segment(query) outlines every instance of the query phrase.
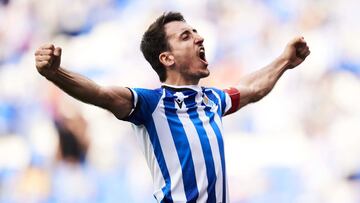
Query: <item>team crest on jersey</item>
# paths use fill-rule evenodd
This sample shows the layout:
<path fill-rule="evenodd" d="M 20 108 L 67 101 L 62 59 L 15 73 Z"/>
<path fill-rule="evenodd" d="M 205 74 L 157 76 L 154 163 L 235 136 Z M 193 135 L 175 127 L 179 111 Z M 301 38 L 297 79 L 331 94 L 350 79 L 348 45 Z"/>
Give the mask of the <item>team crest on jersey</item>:
<path fill-rule="evenodd" d="M 204 95 L 203 99 L 203 103 L 207 106 L 212 107 L 216 104 L 211 100 L 205 95 Z"/>

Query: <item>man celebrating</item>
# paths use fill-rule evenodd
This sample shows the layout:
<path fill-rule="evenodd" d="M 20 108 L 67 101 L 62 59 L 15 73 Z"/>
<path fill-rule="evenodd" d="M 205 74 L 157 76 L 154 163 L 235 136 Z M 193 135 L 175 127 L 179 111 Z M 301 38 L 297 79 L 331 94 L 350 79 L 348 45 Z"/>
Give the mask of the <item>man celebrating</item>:
<path fill-rule="evenodd" d="M 282 54 L 266 67 L 245 77 L 238 86 L 223 90 L 198 86 L 199 80 L 209 75 L 208 65 L 203 44 L 204 40 L 195 29 L 188 25 L 180 13 L 169 12 L 162 15 L 152 24 L 144 34 L 141 43 L 141 49 L 146 59 L 157 73 L 163 85 L 157 89 L 128 88 L 124 87 L 102 87 L 85 77 L 60 67 L 61 49 L 51 44 L 42 46 L 35 53 L 37 71 L 67 93 L 81 101 L 101 107 L 110 111 L 119 119 L 133 123 L 140 139 L 140 143 L 152 175 L 155 189 L 154 195 L 158 202 L 229 202 L 226 175 L 224 148 L 222 133 L 222 117 L 238 110 L 249 103 L 258 101 L 270 92 L 280 77 L 285 71 L 301 64 L 310 53 L 308 46 L 302 37 L 297 37 L 288 43 Z"/>

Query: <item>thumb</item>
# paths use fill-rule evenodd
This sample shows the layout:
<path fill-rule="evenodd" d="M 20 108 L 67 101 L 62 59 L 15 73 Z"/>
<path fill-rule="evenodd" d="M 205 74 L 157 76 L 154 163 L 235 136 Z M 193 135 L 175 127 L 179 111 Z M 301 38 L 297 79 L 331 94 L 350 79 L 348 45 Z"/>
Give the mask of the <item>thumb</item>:
<path fill-rule="evenodd" d="M 62 49 L 60 47 L 56 47 L 53 54 L 54 54 L 54 56 L 53 61 L 54 59 L 52 66 L 53 64 L 53 66 L 58 68 L 60 66 L 61 60 L 61 55 Z"/>
<path fill-rule="evenodd" d="M 60 47 L 56 47 L 54 51 L 54 56 L 58 56 L 57 57 L 61 56 L 62 50 Z"/>

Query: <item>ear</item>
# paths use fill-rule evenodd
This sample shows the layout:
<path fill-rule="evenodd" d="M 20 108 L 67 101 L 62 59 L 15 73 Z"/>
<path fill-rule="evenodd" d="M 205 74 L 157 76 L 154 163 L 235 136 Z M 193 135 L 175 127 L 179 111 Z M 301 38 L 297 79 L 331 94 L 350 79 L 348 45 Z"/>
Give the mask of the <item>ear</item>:
<path fill-rule="evenodd" d="M 175 62 L 174 57 L 170 52 L 163 52 L 159 55 L 159 59 L 162 64 L 166 67 L 168 67 L 173 66 Z"/>

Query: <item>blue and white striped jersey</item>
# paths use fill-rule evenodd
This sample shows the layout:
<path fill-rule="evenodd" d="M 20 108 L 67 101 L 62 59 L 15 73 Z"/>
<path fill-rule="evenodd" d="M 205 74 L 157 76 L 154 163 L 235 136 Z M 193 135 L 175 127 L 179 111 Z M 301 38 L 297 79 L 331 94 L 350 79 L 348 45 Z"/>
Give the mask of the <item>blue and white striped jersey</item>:
<path fill-rule="evenodd" d="M 198 86 L 177 86 L 163 85 L 162 87 L 154 90 L 135 88 L 130 89 L 132 92 L 134 100 L 134 108 L 131 113 L 125 120 L 132 122 L 134 126 L 153 178 L 154 186 L 154 196 L 158 202 L 224 202 L 229 202 L 226 176 L 226 172 L 224 152 L 224 145 L 222 135 L 222 116 L 230 110 L 232 103 L 230 96 L 223 91 L 213 88 L 206 88 Z"/>

